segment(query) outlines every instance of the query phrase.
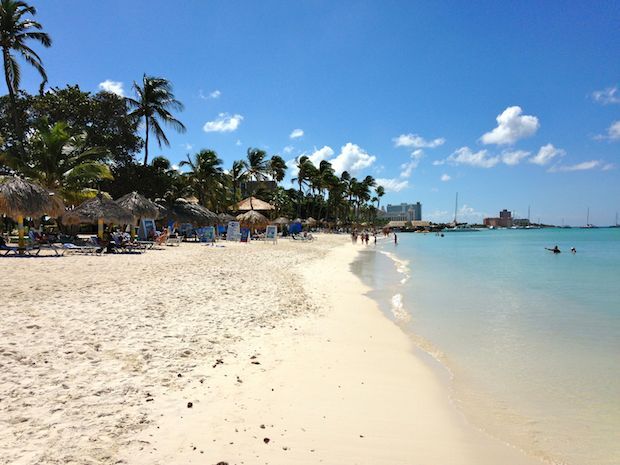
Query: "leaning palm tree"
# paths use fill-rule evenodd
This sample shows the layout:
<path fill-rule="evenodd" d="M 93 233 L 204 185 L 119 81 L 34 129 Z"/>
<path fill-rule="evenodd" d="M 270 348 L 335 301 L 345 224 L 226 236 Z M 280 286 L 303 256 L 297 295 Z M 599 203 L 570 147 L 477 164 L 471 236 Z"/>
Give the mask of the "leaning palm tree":
<path fill-rule="evenodd" d="M 105 162 L 107 157 L 107 151 L 100 147 L 92 147 L 87 144 L 85 133 L 74 134 L 66 123 L 60 122 L 50 126 L 45 124 L 32 135 L 30 144 L 31 148 L 30 161 L 25 164 L 19 157 L 6 153 L 0 154 L 0 162 L 29 177 L 36 180 L 43 186 L 52 190 L 60 191 L 65 199 L 71 201 L 79 201 L 89 196 L 92 190 L 97 187 L 100 181 L 113 179 L 109 167 Z"/>
<path fill-rule="evenodd" d="M 133 110 L 128 116 L 139 119 L 144 118 L 145 126 L 145 146 L 144 167 L 148 162 L 148 155 L 150 131 L 153 131 L 160 147 L 163 145 L 171 146 L 162 128 L 160 122 L 170 126 L 182 133 L 186 131 L 185 126 L 171 114 L 169 110 L 175 110 L 182 111 L 184 107 L 180 101 L 176 100 L 172 90 L 172 86 L 169 81 L 163 78 L 148 76 L 144 73 L 141 87 L 135 80 L 133 84 L 137 99 L 127 97 L 126 101 Z"/>
<path fill-rule="evenodd" d="M 20 66 L 15 57 L 15 53 L 19 55 L 37 70 L 41 76 L 42 80 L 40 87 L 41 93 L 47 80 L 47 76 L 40 56 L 26 43 L 30 40 L 37 41 L 46 47 L 51 47 L 51 40 L 48 34 L 42 31 L 42 25 L 34 20 L 25 18 L 28 14 L 33 16 L 37 13 L 35 8 L 22 1 L 10 0 L 0 0 L 0 45 L 2 49 L 5 79 L 11 105 L 11 110 L 14 126 L 19 143 L 22 157 L 24 157 L 23 142 L 23 136 L 16 105 L 16 95 L 19 89 L 21 78 L 21 71 Z"/>

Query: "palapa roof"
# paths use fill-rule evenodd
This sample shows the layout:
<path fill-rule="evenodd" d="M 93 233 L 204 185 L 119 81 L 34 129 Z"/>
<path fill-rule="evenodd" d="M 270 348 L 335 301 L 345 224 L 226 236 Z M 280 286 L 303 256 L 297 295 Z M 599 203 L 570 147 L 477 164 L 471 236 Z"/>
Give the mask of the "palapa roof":
<path fill-rule="evenodd" d="M 30 217 L 35 217 L 42 216 L 46 214 L 53 217 L 59 216 L 64 210 L 64 205 L 61 198 L 40 185 L 30 182 L 18 177 L 13 177 L 0 184 L 0 214 L 5 214 L 13 219 L 19 216 Z"/>
<path fill-rule="evenodd" d="M 309 217 L 306 221 L 307 224 L 316 224 L 317 222 L 317 220 L 312 217 Z"/>
<path fill-rule="evenodd" d="M 224 222 L 227 223 L 231 221 L 235 221 L 236 219 L 234 216 L 226 213 L 221 213 L 217 215 L 220 222 Z"/>
<path fill-rule="evenodd" d="M 255 226 L 258 225 L 267 225 L 269 222 L 268 218 L 255 210 L 251 210 L 247 212 L 237 216 L 237 220 L 243 224 Z"/>
<path fill-rule="evenodd" d="M 264 211 L 275 210 L 275 207 L 269 203 L 252 196 L 247 198 L 232 206 L 230 209 L 236 211 L 251 211 L 249 210 Z"/>
<path fill-rule="evenodd" d="M 160 207 L 154 202 L 134 191 L 116 200 L 116 203 L 128 210 L 133 214 L 135 218 L 151 218 L 156 219 L 159 215 Z"/>
<path fill-rule="evenodd" d="M 191 223 L 197 225 L 209 225 L 217 223 L 218 219 L 217 215 L 206 208 L 198 204 L 193 204 L 182 198 L 175 199 L 175 201 L 170 211 L 174 219 L 183 223 Z"/>
<path fill-rule="evenodd" d="M 94 198 L 86 201 L 74 209 L 66 212 L 63 216 L 63 223 L 70 225 L 73 224 L 90 224 L 97 223 L 100 218 L 106 223 L 121 224 L 130 224 L 134 222 L 134 215 L 128 210 L 124 208 L 112 200 L 106 198 L 100 193 Z"/>
<path fill-rule="evenodd" d="M 290 221 L 288 218 L 282 217 L 280 217 L 278 218 L 272 222 L 272 224 L 281 225 L 287 225 L 291 222 Z"/>
<path fill-rule="evenodd" d="M 394 227 L 398 228 L 402 228 L 406 227 L 408 222 L 407 221 L 393 220 L 389 222 L 385 227 L 390 228 L 394 228 Z"/>

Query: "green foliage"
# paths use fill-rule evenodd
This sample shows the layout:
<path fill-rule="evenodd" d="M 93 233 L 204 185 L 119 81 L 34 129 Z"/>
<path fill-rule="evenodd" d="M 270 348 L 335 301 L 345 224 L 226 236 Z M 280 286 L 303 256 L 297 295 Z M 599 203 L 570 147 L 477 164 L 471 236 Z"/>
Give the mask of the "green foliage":
<path fill-rule="evenodd" d="M 128 106 L 134 110 L 128 115 L 138 121 L 144 118 L 145 128 L 145 153 L 143 165 L 146 166 L 148 162 L 149 136 L 151 129 L 155 135 L 157 141 L 160 148 L 164 145 L 169 146 L 169 142 L 161 126 L 162 122 L 180 132 L 185 132 L 186 128 L 182 123 L 173 116 L 170 110 L 183 111 L 183 105 L 180 101 L 176 100 L 172 90 L 172 86 L 169 81 L 163 78 L 148 76 L 144 73 L 141 85 L 136 82 L 133 85 L 136 95 L 136 99 L 128 97 L 126 99 Z"/>

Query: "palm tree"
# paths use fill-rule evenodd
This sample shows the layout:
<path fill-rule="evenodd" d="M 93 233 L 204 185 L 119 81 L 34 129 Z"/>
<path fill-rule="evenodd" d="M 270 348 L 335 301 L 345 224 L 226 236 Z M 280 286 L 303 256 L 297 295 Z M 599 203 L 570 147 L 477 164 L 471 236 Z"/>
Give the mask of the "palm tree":
<path fill-rule="evenodd" d="M 187 154 L 187 160 L 181 161 L 180 166 L 190 166 L 190 171 L 186 173 L 195 194 L 198 198 L 201 204 L 209 208 L 217 210 L 219 206 L 221 194 L 225 187 L 226 183 L 224 173 L 222 167 L 222 161 L 218 156 L 216 152 L 212 150 L 202 150 L 195 155 L 193 159 Z"/>
<path fill-rule="evenodd" d="M 171 146 L 162 128 L 160 122 L 170 126 L 179 132 L 183 134 L 186 130 L 185 126 L 177 119 L 173 117 L 169 110 L 173 110 L 182 111 L 184 107 L 180 101 L 176 100 L 172 90 L 172 86 L 169 81 L 163 78 L 148 76 L 144 73 L 141 87 L 135 80 L 133 84 L 137 99 L 127 97 L 126 100 L 130 108 L 135 109 L 128 115 L 137 119 L 144 118 L 145 124 L 145 146 L 144 167 L 148 162 L 149 139 L 150 131 L 152 128 L 160 148 L 162 145 Z"/>
<path fill-rule="evenodd" d="M 263 150 L 256 148 L 247 148 L 247 160 L 244 161 L 245 165 L 245 173 L 248 178 L 257 181 L 262 181 L 266 179 L 269 171 L 269 164 L 267 160 L 265 160 L 267 154 Z"/>
<path fill-rule="evenodd" d="M 269 175 L 272 179 L 278 183 L 284 179 L 286 172 L 287 167 L 284 159 L 278 155 L 273 155 L 268 163 L 268 171 Z"/>
<path fill-rule="evenodd" d="M 380 207 L 380 200 L 385 194 L 385 190 L 383 186 L 379 185 L 375 188 L 377 207 L 377 211 Z"/>
<path fill-rule="evenodd" d="M 245 162 L 242 160 L 233 161 L 233 165 L 229 175 L 231 179 L 233 190 L 233 204 L 240 200 L 239 189 L 240 183 L 244 181 L 246 177 L 245 170 Z"/>
<path fill-rule="evenodd" d="M 303 197 L 303 186 L 308 184 L 311 179 L 313 174 L 316 169 L 312 162 L 308 157 L 304 155 L 298 158 L 296 163 L 296 167 L 298 171 L 297 177 L 293 178 L 292 182 L 298 184 L 299 191 L 298 192 L 298 210 L 297 212 L 298 216 L 301 216 L 301 205 Z"/>
<path fill-rule="evenodd" d="M 113 179 L 108 165 L 104 163 L 107 153 L 106 149 L 99 147 L 87 147 L 85 134 L 72 135 L 70 129 L 66 123 L 60 122 L 51 126 L 45 125 L 38 130 L 32 137 L 31 144 L 32 149 L 30 162 L 25 163 L 18 157 L 6 153 L 0 155 L 1 162 L 29 177 L 38 181 L 44 186 L 51 189 L 61 191 L 65 199 L 73 201 L 83 198 L 86 189 L 96 188 L 98 183 L 103 180 Z"/>
<path fill-rule="evenodd" d="M 22 157 L 25 156 L 23 145 L 23 136 L 16 106 L 16 96 L 21 80 L 21 72 L 20 67 L 13 52 L 18 54 L 38 71 L 42 79 L 40 87 L 40 93 L 48 79 L 40 57 L 26 42 L 30 40 L 38 41 L 45 47 L 51 47 L 51 39 L 48 34 L 42 31 L 42 25 L 31 19 L 24 18 L 25 15 L 36 15 L 36 9 L 23 1 L 9 0 L 0 0 L 0 45 L 2 49 L 5 79 L 11 105 L 11 110 L 16 133 L 18 138 Z"/>

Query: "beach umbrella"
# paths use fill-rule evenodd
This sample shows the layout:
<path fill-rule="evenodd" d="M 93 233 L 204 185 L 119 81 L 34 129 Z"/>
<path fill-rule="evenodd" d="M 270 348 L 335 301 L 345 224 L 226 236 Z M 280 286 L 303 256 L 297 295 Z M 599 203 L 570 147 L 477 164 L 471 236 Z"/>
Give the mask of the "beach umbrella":
<path fill-rule="evenodd" d="M 150 218 L 157 219 L 160 210 L 160 206 L 138 193 L 134 191 L 116 200 L 116 203 L 132 213 L 136 219 L 145 218 Z"/>
<path fill-rule="evenodd" d="M 132 224 L 134 220 L 134 216 L 131 212 L 112 200 L 108 199 L 100 192 L 95 198 L 86 201 L 74 209 L 63 214 L 63 222 L 68 225 L 75 224 L 98 224 L 98 235 L 101 239 L 103 235 L 103 223 L 124 224 Z"/>
<path fill-rule="evenodd" d="M 295 223 L 299 223 L 302 224 L 303 222 L 304 221 L 300 218 L 297 218 L 291 222 Z"/>
<path fill-rule="evenodd" d="M 265 226 L 270 223 L 269 222 L 268 218 L 255 210 L 251 210 L 247 212 L 239 215 L 238 214 L 237 219 L 241 223 L 247 226 L 250 226 L 253 231 L 256 227 Z"/>
<path fill-rule="evenodd" d="M 64 210 L 64 205 L 61 199 L 53 193 L 39 185 L 25 180 L 18 177 L 12 177 L 0 185 L 0 214 L 4 214 L 16 220 L 18 224 L 19 246 L 21 248 L 25 247 L 23 221 L 25 217 L 37 217 L 46 214 L 50 216 L 59 216 Z"/>
<path fill-rule="evenodd" d="M 281 225 L 288 225 L 290 222 L 290 220 L 284 217 L 280 217 L 278 218 L 272 222 L 272 224 Z"/>
<path fill-rule="evenodd" d="M 230 207 L 230 210 L 239 211 L 249 211 L 253 210 L 260 211 L 266 211 L 275 210 L 275 207 L 267 202 L 251 196 Z"/>
<path fill-rule="evenodd" d="M 317 220 L 312 217 L 310 217 L 306 220 L 306 224 L 311 225 L 309 226 L 315 225 L 317 224 Z"/>
<path fill-rule="evenodd" d="M 209 225 L 216 224 L 218 220 L 218 216 L 206 208 L 198 204 L 194 204 L 182 198 L 175 199 L 175 201 L 170 211 L 175 220 L 182 223 L 189 223 L 197 225 Z"/>
<path fill-rule="evenodd" d="M 219 222 L 223 224 L 227 223 L 231 221 L 235 221 L 236 219 L 235 217 L 229 214 L 225 213 L 221 213 L 217 215 L 218 217 Z"/>
<path fill-rule="evenodd" d="M 159 215 L 159 206 L 150 200 L 134 191 L 116 200 L 116 203 L 132 213 L 134 216 L 134 222 L 131 228 L 131 237 L 134 237 L 135 233 L 133 225 L 135 225 L 135 220 L 139 220 L 142 218 L 150 218 L 157 219 Z"/>

